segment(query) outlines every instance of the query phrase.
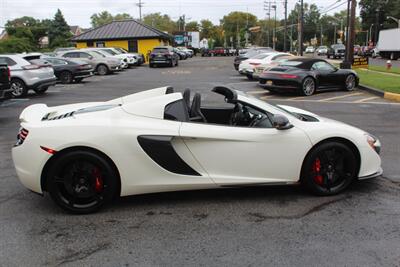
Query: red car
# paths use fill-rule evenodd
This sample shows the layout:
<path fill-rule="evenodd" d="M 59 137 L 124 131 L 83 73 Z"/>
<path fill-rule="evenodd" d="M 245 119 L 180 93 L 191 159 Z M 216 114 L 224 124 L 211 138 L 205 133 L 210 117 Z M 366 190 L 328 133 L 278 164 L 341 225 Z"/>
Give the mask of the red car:
<path fill-rule="evenodd" d="M 216 47 L 213 49 L 209 50 L 209 54 L 213 55 L 214 56 L 225 56 L 226 54 L 226 49 L 222 47 Z"/>

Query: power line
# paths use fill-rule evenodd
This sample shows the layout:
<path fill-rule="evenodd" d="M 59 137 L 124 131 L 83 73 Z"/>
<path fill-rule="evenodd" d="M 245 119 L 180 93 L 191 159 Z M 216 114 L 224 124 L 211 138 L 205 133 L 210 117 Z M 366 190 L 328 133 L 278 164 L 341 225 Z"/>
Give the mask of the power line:
<path fill-rule="evenodd" d="M 143 4 L 141 0 L 139 0 L 139 2 L 135 5 L 139 7 L 139 16 L 141 22 L 142 20 L 142 9 L 144 2 Z"/>

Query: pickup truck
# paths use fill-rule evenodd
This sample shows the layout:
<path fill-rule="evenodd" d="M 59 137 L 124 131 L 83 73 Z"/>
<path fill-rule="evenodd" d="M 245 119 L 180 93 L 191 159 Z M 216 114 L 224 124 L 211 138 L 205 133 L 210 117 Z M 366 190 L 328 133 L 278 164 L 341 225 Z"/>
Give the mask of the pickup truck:
<path fill-rule="evenodd" d="M 0 101 L 2 101 L 11 98 L 12 94 L 12 89 L 10 89 L 10 71 L 7 65 L 0 62 Z"/>

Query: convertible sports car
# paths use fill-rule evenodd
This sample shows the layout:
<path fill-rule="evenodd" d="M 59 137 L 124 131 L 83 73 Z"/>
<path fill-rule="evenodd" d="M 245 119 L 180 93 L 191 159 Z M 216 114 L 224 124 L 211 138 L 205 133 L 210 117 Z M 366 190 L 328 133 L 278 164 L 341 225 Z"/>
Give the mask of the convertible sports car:
<path fill-rule="evenodd" d="M 222 95 L 227 103 L 218 107 L 201 107 L 201 95 L 196 92 L 191 103 L 189 89 L 183 93 L 174 93 L 172 87 L 163 87 L 141 92 L 105 102 L 84 103 L 52 107 L 41 104 L 30 105 L 20 115 L 21 126 L 17 142 L 11 151 L 18 176 L 23 185 L 37 193 L 49 192 L 54 201 L 65 210 L 76 213 L 89 213 L 97 210 L 115 197 L 156 192 L 271 184 L 302 184 L 312 192 L 319 195 L 330 195 L 342 192 L 353 180 L 371 178 L 381 175 L 380 141 L 374 136 L 354 127 L 322 117 L 294 107 L 272 105 L 236 90 L 221 86 L 213 88 L 213 92 Z"/>
<path fill-rule="evenodd" d="M 263 72 L 259 78 L 259 82 L 260 86 L 267 89 L 272 92 L 284 92 L 293 91 L 298 92 L 302 95 L 309 96 L 313 94 L 318 90 L 335 89 L 343 89 L 349 91 L 353 90 L 358 85 L 359 79 L 357 74 L 355 71 L 347 69 L 339 69 L 322 59 L 310 58 L 302 58 L 296 57 L 280 63 L 280 65 Z"/>

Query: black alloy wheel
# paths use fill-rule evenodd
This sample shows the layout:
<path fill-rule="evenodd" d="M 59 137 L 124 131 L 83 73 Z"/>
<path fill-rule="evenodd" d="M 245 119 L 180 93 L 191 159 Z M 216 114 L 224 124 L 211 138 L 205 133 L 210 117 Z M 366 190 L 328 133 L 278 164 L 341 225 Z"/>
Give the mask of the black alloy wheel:
<path fill-rule="evenodd" d="M 67 71 L 63 71 L 62 73 L 61 71 L 59 78 L 61 82 L 61 83 L 65 84 L 69 84 L 73 82 L 73 76 L 71 72 Z"/>
<path fill-rule="evenodd" d="M 345 83 L 345 88 L 347 91 L 351 91 L 354 90 L 354 89 L 356 85 L 356 78 L 353 74 L 349 74 L 346 78 Z"/>
<path fill-rule="evenodd" d="M 47 189 L 56 204 L 68 212 L 80 214 L 92 213 L 98 210 L 113 199 L 118 190 L 119 179 L 114 168 L 108 161 L 98 154 L 88 151 L 71 151 L 55 159 L 49 170 L 47 178 Z"/>
<path fill-rule="evenodd" d="M 12 93 L 13 97 L 23 97 L 27 95 L 28 91 L 27 87 L 23 81 L 19 79 L 15 78 L 13 79 L 12 79 L 10 84 L 10 88 L 13 89 Z"/>
<path fill-rule="evenodd" d="M 307 156 L 303 165 L 301 179 L 302 184 L 311 192 L 318 195 L 333 195 L 341 192 L 347 188 L 356 177 L 358 168 L 357 158 L 351 149 L 343 143 L 335 142 L 326 142 L 313 149 Z"/>
<path fill-rule="evenodd" d="M 303 81 L 301 87 L 300 93 L 305 96 L 310 96 L 314 94 L 316 90 L 316 85 L 315 80 L 311 77 L 306 77 Z"/>

